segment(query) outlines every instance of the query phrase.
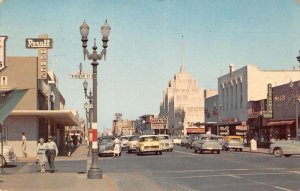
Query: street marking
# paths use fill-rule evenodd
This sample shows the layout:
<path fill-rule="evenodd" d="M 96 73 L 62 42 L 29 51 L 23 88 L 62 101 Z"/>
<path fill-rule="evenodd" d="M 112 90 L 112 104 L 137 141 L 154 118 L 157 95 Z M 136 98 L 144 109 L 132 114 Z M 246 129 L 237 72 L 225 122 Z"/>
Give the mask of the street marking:
<path fill-rule="evenodd" d="M 23 174 L 27 172 L 29 172 L 30 169 L 33 164 L 34 163 L 28 163 L 26 164 L 20 169 L 15 173 L 18 174 Z"/>
<path fill-rule="evenodd" d="M 257 169 L 205 169 L 193 170 L 189 170 L 167 171 L 155 171 L 152 173 L 165 173 L 163 172 L 170 173 L 174 173 L 191 172 L 210 172 L 227 171 L 247 171 L 264 170 L 284 170 L 288 168 L 259 168 Z M 290 172 L 294 172 L 296 171 L 292 171 Z"/>
<path fill-rule="evenodd" d="M 183 185 L 177 184 L 177 186 L 187 191 L 197 191 L 185 185 Z"/>
<path fill-rule="evenodd" d="M 180 151 L 175 151 L 175 150 L 172 152 L 183 153 L 181 154 L 186 154 L 194 156 L 201 156 L 198 154 L 192 153 Z"/>

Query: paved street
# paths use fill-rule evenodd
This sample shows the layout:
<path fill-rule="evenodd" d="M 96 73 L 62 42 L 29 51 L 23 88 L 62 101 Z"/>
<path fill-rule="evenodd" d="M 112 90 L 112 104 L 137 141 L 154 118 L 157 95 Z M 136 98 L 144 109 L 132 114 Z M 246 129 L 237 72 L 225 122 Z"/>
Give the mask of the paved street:
<path fill-rule="evenodd" d="M 36 189 L 45 184 L 38 179 L 48 181 L 48 190 L 80 190 L 84 186 L 90 190 L 107 190 L 121 190 L 119 191 L 136 190 L 188 191 L 201 190 L 300 190 L 300 157 L 294 156 L 287 158 L 277 158 L 267 154 L 229 151 L 219 154 L 194 154 L 192 150 L 179 147 L 176 147 L 174 152 L 164 152 L 162 156 L 152 155 L 148 155 L 140 156 L 123 152 L 121 158 L 101 157 L 100 162 L 104 177 L 102 180 L 87 180 L 85 172 L 87 166 L 87 162 L 81 158 L 59 159 L 56 163 L 56 173 L 52 174 L 48 173 L 40 175 L 36 165 L 31 163 L 20 163 L 17 171 L 13 175 L 12 168 L 4 170 L 9 170 L 11 174 L 1 176 L 1 187 L 10 190 L 10 186 L 16 190 L 21 187 L 13 186 L 18 182 L 26 191 L 26 186 L 31 187 Z M 32 179 L 38 180 L 31 183 Z M 30 181 L 24 184 L 24 180 Z"/>

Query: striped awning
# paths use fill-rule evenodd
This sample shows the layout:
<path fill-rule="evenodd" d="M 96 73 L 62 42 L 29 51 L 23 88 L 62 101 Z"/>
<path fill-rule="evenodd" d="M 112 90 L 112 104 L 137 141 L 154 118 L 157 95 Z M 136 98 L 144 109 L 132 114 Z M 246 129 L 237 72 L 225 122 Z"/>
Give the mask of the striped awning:
<path fill-rule="evenodd" d="M 268 122 L 266 126 L 277 126 L 286 125 L 290 125 L 294 123 L 294 120 L 287 120 L 285 121 L 274 121 Z"/>

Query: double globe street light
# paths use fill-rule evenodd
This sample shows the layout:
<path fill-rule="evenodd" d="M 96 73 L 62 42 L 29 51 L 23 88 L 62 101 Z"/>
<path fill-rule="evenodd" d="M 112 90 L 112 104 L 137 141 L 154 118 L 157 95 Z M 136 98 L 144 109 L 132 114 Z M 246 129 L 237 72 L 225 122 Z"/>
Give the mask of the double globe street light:
<path fill-rule="evenodd" d="M 94 46 L 92 47 L 93 51 L 90 55 L 89 51 L 87 49 L 88 36 L 89 32 L 89 28 L 88 24 L 84 21 L 80 27 L 80 31 L 83 50 L 84 56 L 84 61 L 87 57 L 88 60 L 92 60 L 91 64 L 93 68 L 93 118 L 92 129 L 93 131 L 97 131 L 97 66 L 99 65 L 98 60 L 102 60 L 103 57 L 106 58 L 106 49 L 108 46 L 107 44 L 109 40 L 108 39 L 111 29 L 106 20 L 104 24 L 101 28 L 103 47 L 103 48 L 99 55 L 97 52 L 96 39 L 94 39 Z M 98 152 L 97 137 L 93 137 L 92 148 L 92 163 L 89 170 L 88 169 L 87 178 L 90 179 L 101 179 L 102 177 L 102 172 L 99 167 L 98 160 Z"/>

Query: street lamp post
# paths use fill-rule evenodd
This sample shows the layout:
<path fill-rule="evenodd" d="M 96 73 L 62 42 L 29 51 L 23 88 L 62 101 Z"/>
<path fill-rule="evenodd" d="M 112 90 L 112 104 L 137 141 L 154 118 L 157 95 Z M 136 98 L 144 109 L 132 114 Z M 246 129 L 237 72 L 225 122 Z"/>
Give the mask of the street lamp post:
<path fill-rule="evenodd" d="M 88 60 L 92 60 L 91 66 L 92 64 L 93 68 L 93 118 L 92 129 L 97 132 L 97 67 L 99 64 L 97 61 L 102 59 L 104 56 L 104 60 L 106 56 L 106 48 L 108 47 L 107 42 L 108 44 L 108 38 L 111 29 L 106 20 L 104 24 L 101 28 L 103 47 L 103 48 L 99 55 L 97 52 L 96 39 L 94 39 L 94 46 L 92 47 L 93 51 L 90 55 L 89 51 L 87 49 L 87 44 L 89 31 L 89 27 L 85 21 L 85 19 L 83 23 L 80 27 L 80 31 L 82 38 L 81 38 L 84 56 L 84 60 L 87 56 Z M 99 167 L 98 160 L 98 153 L 97 149 L 98 147 L 97 142 L 93 137 L 92 148 L 92 163 L 89 170 L 88 171 L 87 178 L 90 179 L 101 179 L 102 177 L 102 172 Z"/>
<path fill-rule="evenodd" d="M 290 81 L 289 85 L 291 94 L 292 94 L 292 99 L 295 103 L 296 117 L 296 140 L 299 140 L 299 133 L 298 135 L 299 131 L 298 118 L 298 111 L 299 95 L 299 89 L 298 90 L 294 90 L 294 85 L 293 81 Z M 300 86 L 300 85 L 298 82 L 298 89 Z"/>
<path fill-rule="evenodd" d="M 88 82 L 85 80 L 83 83 L 84 90 L 85 96 L 89 101 L 89 105 L 86 101 L 85 107 L 87 116 L 88 125 L 89 123 L 88 129 L 89 129 L 93 128 L 91 126 L 93 120 L 92 119 L 92 111 L 93 111 L 91 107 L 89 106 L 93 104 L 92 103 L 93 98 L 91 90 L 90 89 L 89 95 L 87 94 Z M 93 142 L 89 141 L 89 147 L 88 145 L 89 149 L 87 155 L 89 158 L 91 155 L 92 143 Z"/>

